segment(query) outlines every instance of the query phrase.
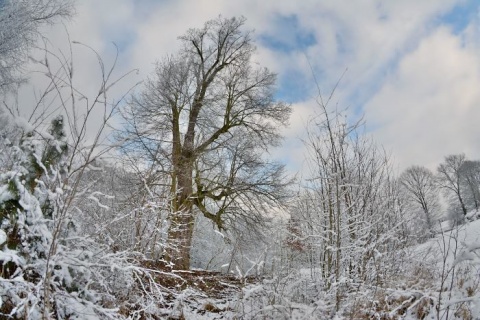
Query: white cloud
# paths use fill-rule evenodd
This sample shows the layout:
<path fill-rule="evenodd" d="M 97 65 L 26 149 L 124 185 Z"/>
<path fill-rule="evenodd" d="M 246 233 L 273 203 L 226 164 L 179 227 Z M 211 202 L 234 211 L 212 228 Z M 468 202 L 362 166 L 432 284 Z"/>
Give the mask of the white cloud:
<path fill-rule="evenodd" d="M 448 28 L 440 28 L 430 36 L 424 39 L 415 50 L 402 59 L 396 71 L 391 74 L 381 88 L 366 104 L 367 117 L 376 129 L 373 131 L 376 138 L 393 151 L 403 167 L 414 164 L 429 165 L 432 169 L 442 160 L 445 155 L 466 152 L 469 157 L 475 159 L 480 158 L 480 147 L 476 141 L 480 134 L 480 127 L 477 122 L 480 117 L 480 67 L 479 52 L 468 46 L 463 45 L 460 37 L 453 35 Z"/>
<path fill-rule="evenodd" d="M 176 52 L 180 45 L 177 37 L 192 27 L 201 27 L 204 22 L 221 14 L 226 17 L 243 15 L 247 18 L 246 29 L 256 29 L 256 36 L 265 35 L 286 42 L 295 43 L 295 38 L 288 28 L 278 28 L 279 17 L 297 17 L 299 31 L 315 35 L 316 43 L 303 50 L 278 51 L 257 41 L 258 52 L 254 59 L 283 77 L 290 77 L 292 70 L 304 76 L 304 84 L 313 82 L 307 56 L 316 71 L 323 93 L 327 95 L 347 66 L 348 71 L 342 81 L 333 102 L 339 102 L 340 107 L 357 108 L 365 104 L 367 124 L 387 149 L 391 149 L 403 167 L 412 163 L 429 164 L 438 162 L 445 154 L 464 151 L 471 157 L 480 157 L 475 140 L 474 118 L 479 114 L 474 108 L 479 99 L 474 89 L 478 87 L 480 29 L 478 24 L 472 24 L 460 35 L 451 34 L 448 30 L 439 26 L 441 16 L 466 0 L 415 0 L 393 1 L 365 0 L 346 3 L 335 0 L 306 0 L 299 2 L 286 0 L 244 1 L 210 0 L 148 1 L 120 0 L 78 0 L 78 14 L 69 26 L 72 38 L 90 45 L 110 60 L 114 52 L 109 42 L 117 41 L 122 49 L 119 59 L 119 73 L 138 67 L 143 78 L 151 73 L 155 60 Z M 294 106 L 291 129 L 286 130 L 286 151 L 279 152 L 280 156 L 296 165 L 302 156 L 297 138 L 302 135 L 303 123 L 298 119 L 306 119 L 314 105 L 310 102 L 315 93 L 313 92 Z M 82 86 L 93 89 L 91 70 L 97 62 L 81 52 L 75 57 L 80 64 L 79 79 Z M 50 33 L 53 39 L 64 38 L 62 27 L 57 25 Z"/>
<path fill-rule="evenodd" d="M 294 175 L 297 171 L 301 171 L 305 164 L 304 162 L 305 158 L 306 148 L 301 140 L 307 138 L 305 134 L 308 121 L 316 112 L 319 112 L 318 107 L 319 108 L 315 101 L 312 99 L 304 102 L 294 103 L 292 107 L 293 112 L 290 119 L 289 126 L 281 131 L 286 138 L 282 146 L 272 151 L 272 156 L 277 159 L 280 159 L 287 164 L 287 170 Z"/>

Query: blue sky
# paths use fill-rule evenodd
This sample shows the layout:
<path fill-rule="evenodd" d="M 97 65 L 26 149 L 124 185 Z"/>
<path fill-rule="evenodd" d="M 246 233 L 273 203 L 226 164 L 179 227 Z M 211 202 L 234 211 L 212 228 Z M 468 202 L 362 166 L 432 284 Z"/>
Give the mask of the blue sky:
<path fill-rule="evenodd" d="M 290 53 L 297 51 L 306 52 L 309 48 L 318 44 L 317 40 L 314 33 L 300 27 L 299 19 L 298 15 L 282 16 L 278 15 L 273 19 L 273 23 L 279 32 L 274 36 L 262 34 L 258 35 L 258 42 L 263 46 L 275 52 Z M 460 37 L 471 22 L 479 18 L 479 2 L 475 0 L 460 1 L 454 5 L 451 9 L 442 14 L 432 17 L 431 21 L 426 20 L 426 25 L 431 24 L 433 29 L 443 26 L 450 28 L 452 33 Z M 281 74 L 279 81 L 279 89 L 277 94 L 279 98 L 291 102 L 297 102 L 303 100 L 315 89 L 310 78 L 303 76 L 294 70 Z M 372 83 L 374 91 L 378 87 L 384 77 L 388 75 L 389 71 L 394 70 L 403 56 L 403 54 L 399 54 L 392 57 L 392 59 L 380 67 L 376 75 L 373 76 L 378 79 Z M 354 50 L 354 48 L 349 48 L 342 40 L 342 35 L 339 33 L 335 35 L 338 43 L 338 49 L 339 54 L 344 54 L 348 50 Z M 358 91 L 364 91 L 365 88 L 358 88 L 350 98 L 361 109 L 362 100 L 362 96 Z M 322 77 L 322 66 L 317 65 L 316 74 L 318 77 Z M 398 50 L 414 50 L 415 46 L 409 47 L 407 46 Z M 311 61 L 315 60 L 315 57 L 310 57 L 304 56 Z M 345 68 L 348 69 L 348 61 L 345 61 Z M 382 19 L 389 19 L 385 15 Z"/>
<path fill-rule="evenodd" d="M 477 0 L 471 0 L 463 2 L 457 4 L 450 10 L 445 14 L 438 19 L 438 23 L 444 23 L 451 26 L 453 33 L 457 34 L 461 34 L 468 26 L 471 21 L 478 18 L 479 10 L 479 4 Z"/>
<path fill-rule="evenodd" d="M 119 45 L 121 52 L 119 63 L 122 70 L 140 68 L 139 78 L 147 76 L 153 69 L 154 61 L 175 52 L 179 45 L 177 38 L 189 28 L 202 26 L 204 22 L 221 14 L 226 17 L 243 15 L 247 18 L 246 29 L 255 29 L 257 51 L 255 61 L 279 74 L 277 98 L 291 102 L 294 110 L 290 128 L 285 130 L 285 147 L 274 152 L 274 156 L 286 161 L 293 172 L 302 166 L 303 150 L 298 140 L 304 133 L 304 125 L 309 115 L 315 112 L 315 88 L 310 65 L 324 94 L 329 93 L 340 77 L 344 74 L 333 101 L 343 108 L 348 108 L 354 117 L 364 115 L 369 133 L 393 155 L 399 169 L 415 164 L 435 168 L 445 155 L 464 152 L 472 159 L 480 159 L 480 127 L 477 123 L 480 116 L 480 3 L 476 0 L 427 0 L 379 1 L 302 0 L 298 2 L 287 0 L 243 1 L 213 0 L 144 1 L 124 0 L 83 0 L 77 2 L 77 16 L 68 26 L 72 39 L 84 42 L 99 50 L 102 55 L 112 56 L 112 40 Z M 96 63 L 80 55 L 85 86 L 89 85 L 88 65 Z M 50 30 L 51 38 L 63 41 L 63 26 Z"/>

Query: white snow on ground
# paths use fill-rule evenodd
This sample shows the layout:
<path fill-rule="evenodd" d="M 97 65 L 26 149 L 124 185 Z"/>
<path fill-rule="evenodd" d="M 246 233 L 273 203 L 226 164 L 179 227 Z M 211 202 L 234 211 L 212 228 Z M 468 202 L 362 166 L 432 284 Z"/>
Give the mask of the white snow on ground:
<path fill-rule="evenodd" d="M 413 248 L 413 252 L 417 261 L 431 262 L 434 261 L 438 264 L 443 264 L 444 260 L 449 265 L 453 264 L 454 260 L 458 258 L 458 255 L 470 248 L 478 248 L 480 245 L 480 220 L 471 222 L 452 228 L 449 221 L 442 223 L 438 233 L 436 236 L 428 241 Z"/>
<path fill-rule="evenodd" d="M 480 220 L 474 220 L 458 226 L 452 227 L 449 221 L 441 224 L 435 237 L 422 244 L 411 248 L 412 265 L 421 266 L 434 275 L 437 288 L 433 291 L 427 291 L 422 293 L 436 301 L 441 300 L 441 306 L 440 319 L 462 319 L 462 315 L 454 315 L 453 309 L 461 305 L 466 305 L 474 319 L 480 319 L 480 295 L 478 291 L 480 263 Z M 404 320 L 419 319 L 415 315 L 405 315 Z M 438 318 L 435 310 L 431 309 L 430 315 L 435 314 L 434 320 Z M 469 217 L 474 218 L 478 213 L 468 213 Z M 444 289 L 440 295 L 440 288 Z"/>
<path fill-rule="evenodd" d="M 456 320 L 463 319 L 461 315 L 454 315 L 455 307 L 463 303 L 467 305 L 474 319 L 480 319 L 480 293 L 476 292 L 471 296 L 457 286 L 458 277 L 451 281 L 452 269 L 456 270 L 455 277 L 460 274 L 460 270 L 469 270 L 469 277 L 476 277 L 478 282 L 480 262 L 478 251 L 480 251 L 480 219 L 452 228 L 447 221 L 439 226 L 437 235 L 426 242 L 410 248 L 409 257 L 411 266 L 422 266 L 433 275 L 437 276 L 433 281 L 433 287 L 424 288 L 414 285 L 410 287 L 385 289 L 385 293 L 393 301 L 398 300 L 386 314 L 392 319 L 411 320 L 420 320 L 418 311 L 424 303 L 425 319 L 447 319 L 447 311 L 450 307 L 448 319 Z M 303 304 L 292 301 L 292 284 L 300 282 L 312 283 L 313 279 L 312 275 L 321 271 L 316 269 L 303 268 L 296 271 L 296 277 L 285 282 L 286 286 L 282 292 L 273 293 L 271 284 L 274 280 L 261 280 L 257 283 L 248 284 L 239 292 L 232 292 L 219 299 L 199 295 L 193 300 L 191 296 L 185 302 L 178 305 L 174 315 L 182 315 L 187 319 L 211 320 L 216 319 L 235 319 L 241 315 L 242 319 L 319 319 L 322 315 L 322 309 L 327 309 L 321 300 L 310 304 Z M 441 280 L 442 269 L 446 269 L 444 287 L 453 285 L 451 291 L 444 291 L 439 298 L 439 291 Z M 430 305 L 430 301 L 434 302 L 441 301 L 440 317 L 437 317 L 437 311 L 434 304 Z M 337 319 L 350 319 L 340 314 L 332 315 Z M 371 295 L 374 288 L 365 288 Z M 344 297 L 344 299 L 355 299 L 355 297 Z M 468 266 L 473 266 L 473 268 L 462 268 Z M 405 274 L 406 279 L 411 275 Z"/>

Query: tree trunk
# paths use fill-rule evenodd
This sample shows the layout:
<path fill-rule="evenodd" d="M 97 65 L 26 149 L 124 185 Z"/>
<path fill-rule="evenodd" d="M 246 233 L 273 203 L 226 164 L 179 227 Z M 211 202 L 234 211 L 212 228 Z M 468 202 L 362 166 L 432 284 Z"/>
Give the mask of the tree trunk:
<path fill-rule="evenodd" d="M 193 202 L 191 197 L 192 193 L 192 168 L 187 164 L 180 167 L 177 172 L 179 172 L 177 186 L 178 193 L 173 200 L 170 224 L 168 235 L 166 254 L 167 261 L 174 263 L 174 269 L 183 270 L 188 270 L 190 266 L 190 252 L 192 240 L 194 223 Z"/>
<path fill-rule="evenodd" d="M 174 196 L 172 203 L 170 222 L 170 226 L 168 232 L 168 236 L 166 254 L 166 261 L 174 263 L 174 269 L 181 270 L 188 270 L 190 267 L 190 253 L 195 219 L 193 209 L 193 201 L 192 197 L 193 191 L 193 166 L 194 168 L 193 145 L 194 135 L 192 134 L 186 137 L 183 148 L 178 144 L 174 144 L 173 155 L 173 167 L 172 192 Z"/>
<path fill-rule="evenodd" d="M 181 211 L 172 214 L 170 227 L 168 233 L 168 245 L 166 251 L 166 255 L 167 261 L 171 262 L 174 264 L 173 268 L 177 270 L 188 270 L 190 267 L 190 252 L 192 240 L 194 223 L 194 216 L 191 209 L 190 211 Z"/>
<path fill-rule="evenodd" d="M 464 203 L 462 196 L 461 197 L 460 192 L 456 193 L 458 194 L 458 198 L 461 206 L 462 211 L 464 215 L 465 216 L 466 216 L 468 212 L 467 213 L 467 209 Z"/>

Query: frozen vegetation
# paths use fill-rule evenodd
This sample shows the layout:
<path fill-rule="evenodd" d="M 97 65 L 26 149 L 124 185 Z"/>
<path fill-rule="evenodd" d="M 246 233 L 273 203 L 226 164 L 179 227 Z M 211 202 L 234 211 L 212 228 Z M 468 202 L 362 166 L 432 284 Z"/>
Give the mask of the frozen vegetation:
<path fill-rule="evenodd" d="M 77 43 L 72 44 L 72 52 L 80 47 L 98 58 L 100 78 L 91 80 L 97 86 L 93 95 L 83 93 L 74 80 L 76 63 L 69 54 L 55 54 L 47 47 L 42 53 L 43 59 L 32 59 L 36 70 L 43 70 L 44 86 L 32 109 L 15 104 L 18 85 L 28 80 L 22 68 L 42 25 L 71 16 L 71 4 L 64 1 L 0 1 L 0 84 L 2 101 L 0 115 L 0 319 L 480 319 L 480 277 L 480 161 L 470 160 L 463 154 L 446 156 L 435 172 L 416 165 L 397 175 L 383 149 L 364 134 L 364 123 L 349 120 L 340 110 L 331 107 L 332 97 L 317 96 L 317 111 L 305 126 L 306 169 L 301 178 L 288 178 L 282 165 L 268 160 L 268 149 L 280 143 L 279 128 L 287 124 L 291 106 L 274 99 L 275 74 L 250 62 L 255 46 L 242 18 L 218 18 L 181 36 L 182 47 L 176 56 L 158 62 L 153 76 L 142 85 L 133 84 L 119 97 L 111 91 L 129 80 L 130 74 L 117 74 L 113 62 L 103 61 L 91 47 Z M 5 32 L 21 26 L 17 33 Z"/>

